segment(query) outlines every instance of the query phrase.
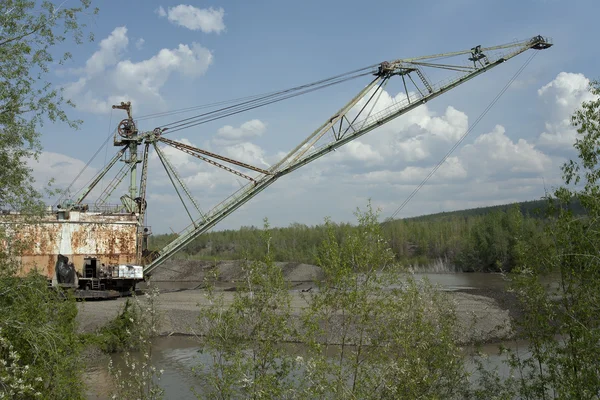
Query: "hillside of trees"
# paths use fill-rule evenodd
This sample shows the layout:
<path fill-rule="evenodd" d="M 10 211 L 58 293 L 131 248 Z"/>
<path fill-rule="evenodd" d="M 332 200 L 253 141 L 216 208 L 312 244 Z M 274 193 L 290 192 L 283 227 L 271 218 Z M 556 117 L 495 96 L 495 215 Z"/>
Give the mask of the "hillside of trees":
<path fill-rule="evenodd" d="M 398 261 L 404 264 L 423 267 L 440 260 L 452 268 L 464 271 L 510 271 L 515 264 L 515 251 L 518 242 L 534 240 L 544 241 L 542 228 L 548 215 L 548 201 L 541 200 L 441 213 L 396 220 L 388 220 L 382 223 L 383 232 Z M 265 248 L 260 245 L 262 228 L 251 226 L 235 230 L 227 230 L 210 232 L 196 239 L 175 257 L 183 259 L 258 259 L 264 256 Z M 272 235 L 271 250 L 275 260 L 316 264 L 317 247 L 325 238 L 326 230 L 324 224 L 310 226 L 294 223 L 287 227 L 271 229 Z M 150 247 L 154 250 L 158 250 L 175 238 L 174 233 L 151 236 Z M 337 238 L 340 243 L 356 227 L 347 223 L 334 224 Z M 573 214 L 582 214 L 581 207 L 577 202 L 570 207 Z"/>
<path fill-rule="evenodd" d="M 507 212 L 509 209 L 517 207 L 523 215 L 535 218 L 546 218 L 549 210 L 549 205 L 548 201 L 544 199 L 535 200 L 492 206 L 481 207 L 455 211 L 430 214 L 408 218 L 405 220 L 417 220 L 421 221 L 428 220 L 437 220 L 449 217 L 462 217 L 481 216 L 489 214 L 493 212 Z M 568 206 L 574 215 L 580 215 L 586 213 L 579 201 L 575 200 Z"/>

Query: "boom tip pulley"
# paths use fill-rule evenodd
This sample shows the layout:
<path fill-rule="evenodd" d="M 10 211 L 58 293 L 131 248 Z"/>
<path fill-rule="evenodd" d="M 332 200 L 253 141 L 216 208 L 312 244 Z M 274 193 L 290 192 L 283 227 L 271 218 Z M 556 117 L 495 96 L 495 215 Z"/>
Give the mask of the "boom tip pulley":
<path fill-rule="evenodd" d="M 533 49 L 540 50 L 547 49 L 553 46 L 549 38 L 546 38 L 540 35 L 538 35 L 531 39 L 532 47 Z"/>

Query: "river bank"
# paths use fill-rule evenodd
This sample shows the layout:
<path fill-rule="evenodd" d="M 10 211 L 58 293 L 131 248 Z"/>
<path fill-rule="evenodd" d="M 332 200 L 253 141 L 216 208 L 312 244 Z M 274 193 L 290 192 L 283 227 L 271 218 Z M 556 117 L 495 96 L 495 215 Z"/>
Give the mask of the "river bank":
<path fill-rule="evenodd" d="M 513 318 L 518 314 L 516 303 L 506 291 L 503 277 L 498 274 L 474 273 L 416 273 L 411 275 L 417 279 L 426 279 L 448 294 L 449 298 L 455 305 L 460 333 L 459 340 L 461 344 L 495 342 L 511 338 Z M 202 333 L 198 320 L 201 308 L 210 305 L 203 286 L 206 275 L 216 273 L 219 277 L 216 283 L 216 289 L 223 298 L 226 306 L 233 301 L 235 288 L 242 277 L 241 263 L 236 261 L 221 261 L 216 263 L 200 261 L 170 262 L 151 278 L 161 291 L 158 302 L 161 316 L 159 330 L 161 336 L 182 335 L 196 336 Z M 278 263 L 290 285 L 291 306 L 293 319 L 299 317 L 310 298 L 309 290 L 314 290 L 314 282 L 323 276 L 319 268 L 313 265 L 294 263 Z M 80 332 L 92 333 L 119 315 L 127 299 L 121 298 L 113 300 L 79 303 L 78 321 Z"/>
<path fill-rule="evenodd" d="M 222 262 L 214 263 L 193 261 L 180 263 L 172 262 L 152 277 L 153 282 L 161 291 L 158 301 L 158 310 L 160 315 L 159 336 L 153 340 L 153 365 L 165 371 L 160 383 L 168 396 L 185 399 L 194 397 L 189 388 L 201 389 L 198 379 L 192 372 L 192 368 L 202 362 L 199 343 L 195 336 L 203 334 L 199 319 L 201 308 L 209 305 L 203 278 L 216 272 L 219 277 L 215 284 L 217 294 L 222 296 L 226 306 L 234 300 L 235 291 L 243 275 L 239 262 Z M 501 366 L 501 360 L 497 355 L 498 345 L 511 345 L 512 320 L 517 314 L 516 304 L 506 291 L 504 278 L 500 274 L 477 273 L 410 273 L 417 280 L 426 279 L 448 295 L 449 300 L 454 303 L 458 320 L 459 342 L 463 349 L 467 363 L 472 359 L 472 343 L 487 343 L 481 349 L 492 358 L 494 365 Z M 290 284 L 292 324 L 298 319 L 316 289 L 315 281 L 322 278 L 320 269 L 312 265 L 293 263 L 279 263 L 285 278 Z M 85 354 L 86 366 L 86 380 L 89 384 L 88 399 L 108 399 L 110 391 L 108 383 L 111 379 L 107 367 L 109 359 L 116 365 L 123 365 L 122 354 L 103 354 L 99 350 L 90 348 Z M 108 301 L 93 301 L 78 303 L 79 310 L 78 319 L 80 332 L 92 333 L 119 315 L 125 305 L 126 297 Z M 281 344 L 302 355 L 303 344 L 292 342 Z"/>
<path fill-rule="evenodd" d="M 459 339 L 461 343 L 482 342 L 491 342 L 509 339 L 512 325 L 509 310 L 502 308 L 494 298 L 457 291 L 449 294 L 450 298 L 455 302 L 460 331 L 463 335 Z M 194 336 L 202 333 L 198 323 L 201 308 L 209 304 L 204 290 L 200 289 L 161 293 L 159 300 L 159 312 L 161 316 L 159 328 L 159 334 L 164 336 L 177 335 L 189 335 Z M 115 300 L 90 302 L 78 304 L 79 310 L 78 318 L 80 332 L 92 333 L 116 317 L 122 310 L 126 300 L 123 298 Z M 298 289 L 291 292 L 292 315 L 298 317 L 306 305 L 306 300 Z M 235 293 L 223 291 L 225 305 L 230 304 Z"/>

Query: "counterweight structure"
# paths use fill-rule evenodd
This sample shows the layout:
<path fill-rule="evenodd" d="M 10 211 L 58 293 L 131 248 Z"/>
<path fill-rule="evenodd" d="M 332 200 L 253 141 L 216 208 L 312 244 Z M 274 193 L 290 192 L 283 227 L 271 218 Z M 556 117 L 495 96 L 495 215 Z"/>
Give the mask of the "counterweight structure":
<path fill-rule="evenodd" d="M 120 148 L 118 152 L 77 199 L 64 202 L 61 207 L 68 210 L 80 210 L 86 207 L 84 201 L 119 159 L 125 163 L 94 203 L 95 208 L 104 206 L 108 198 L 125 177 L 129 176 L 129 192 L 122 196 L 120 208 L 137 218 L 136 256 L 139 264 L 143 264 L 146 276 L 200 235 L 206 232 L 241 206 L 282 177 L 448 91 L 530 49 L 541 50 L 553 46 L 547 38 L 536 36 L 528 40 L 490 47 L 477 46 L 467 50 L 385 62 L 313 83 L 278 92 L 238 100 L 236 104 L 216 103 L 211 111 L 160 126 L 148 131 L 139 131 L 133 116 L 130 102 L 112 106 L 127 112 L 127 117 L 120 122 L 113 144 Z M 242 162 L 168 138 L 169 134 L 222 118 L 353 79 L 368 76 L 372 77 L 362 90 L 271 168 L 261 168 Z M 183 204 L 191 224 L 170 243 L 157 253 L 147 252 L 146 245 L 149 230 L 145 225 L 148 158 L 153 148 Z M 220 168 L 248 181 L 246 185 L 204 214 L 163 150 L 166 145 L 194 157 L 215 167 Z M 390 79 L 400 79 L 406 97 L 383 106 L 379 101 Z M 445 73 L 444 78 L 437 83 L 428 78 L 429 71 L 439 75 Z M 138 164 L 142 165 L 138 184 Z"/>

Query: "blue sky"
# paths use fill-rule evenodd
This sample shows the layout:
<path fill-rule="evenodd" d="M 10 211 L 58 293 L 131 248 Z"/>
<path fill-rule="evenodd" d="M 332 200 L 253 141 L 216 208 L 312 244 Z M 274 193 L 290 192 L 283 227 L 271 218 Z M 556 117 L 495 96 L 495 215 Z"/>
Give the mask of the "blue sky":
<path fill-rule="evenodd" d="M 42 140 L 44 148 L 40 164 L 31 164 L 40 185 L 53 176 L 58 187 L 67 186 L 125 114 L 109 108 L 118 99 L 131 99 L 137 116 L 283 89 L 387 60 L 500 44 L 541 34 L 552 38 L 555 46 L 538 54 L 524 72 L 429 183 L 398 217 L 539 198 L 546 189 L 560 183 L 560 164 L 574 155 L 571 146 L 575 134 L 565 121 L 581 101 L 590 97 L 585 90 L 588 80 L 597 78 L 600 62 L 596 49 L 598 2 L 590 0 L 525 0 L 519 1 L 455 0 L 419 2 L 295 1 L 99 2 L 100 14 L 89 21 L 96 37 L 95 42 L 72 48 L 73 60 L 51 70 L 51 81 L 79 106 L 69 114 L 85 121 L 80 131 L 73 131 L 60 124 L 44 126 Z M 265 216 L 277 227 L 294 222 L 316 224 L 329 215 L 336 221 L 352 221 L 355 208 L 364 206 L 369 197 L 387 218 L 450 147 L 500 91 L 527 58 L 526 53 L 367 135 L 354 147 L 314 163 L 281 180 L 220 224 L 217 229 L 260 224 Z M 275 163 L 279 154 L 291 149 L 357 93 L 368 82 L 368 78 L 176 133 L 175 138 L 259 165 Z M 168 153 L 204 211 L 239 187 L 238 181 L 180 155 Z M 155 232 L 179 231 L 189 222 L 154 158 L 150 166 L 148 219 Z M 76 186 L 82 186 L 117 149 L 111 146 L 104 148 Z M 140 129 L 149 130 L 156 126 L 179 118 L 140 121 Z M 398 96 L 399 85 L 388 88 L 390 97 Z"/>

